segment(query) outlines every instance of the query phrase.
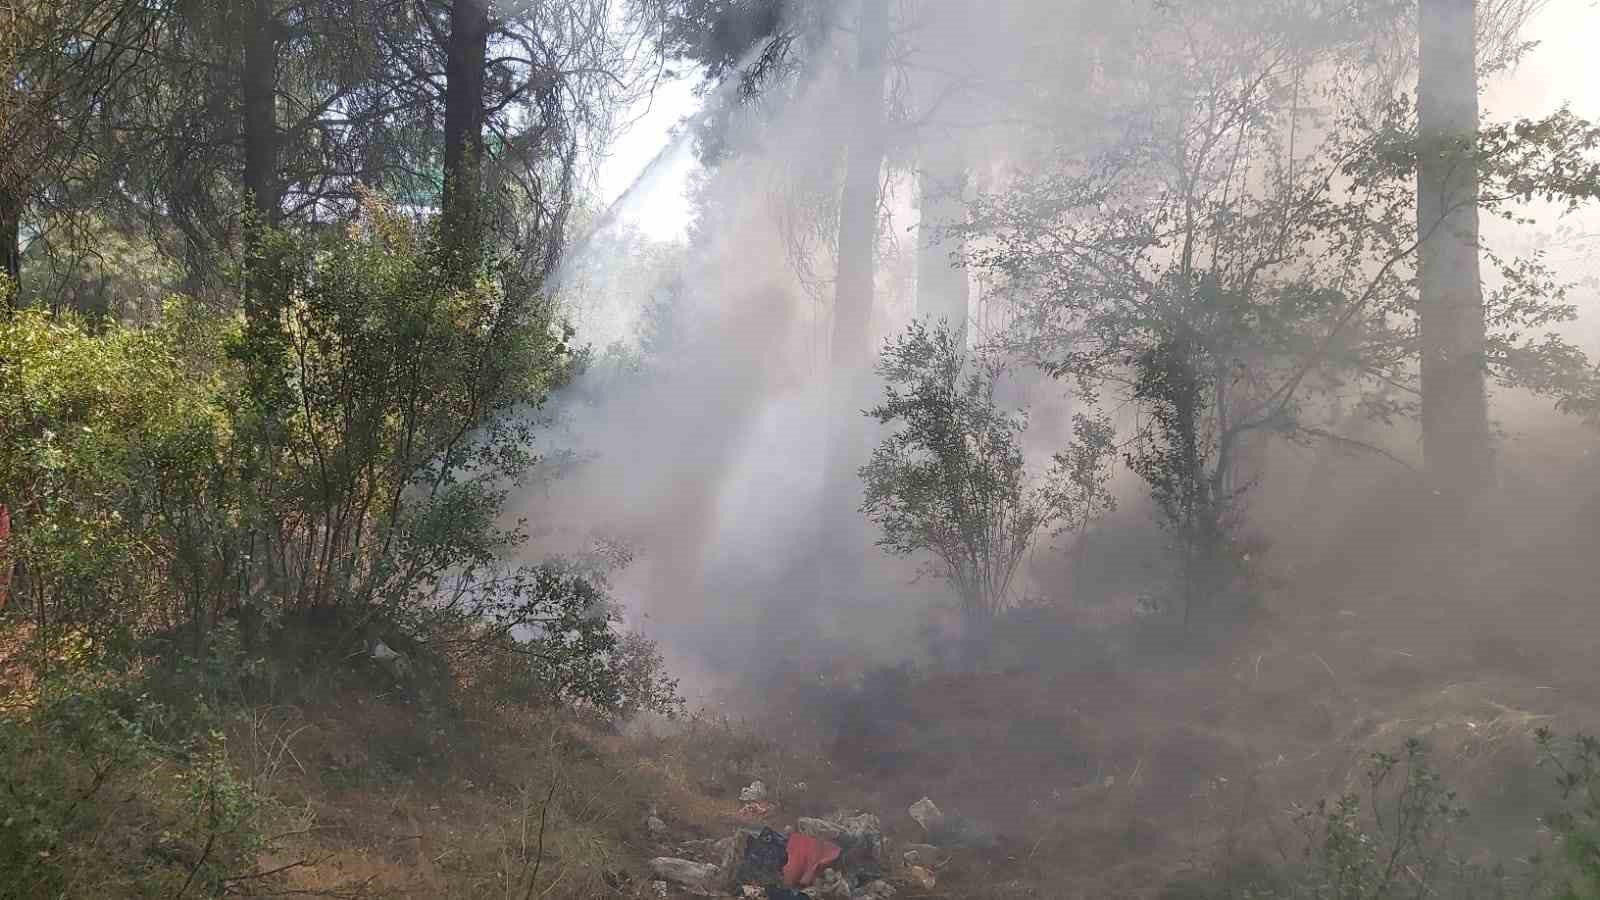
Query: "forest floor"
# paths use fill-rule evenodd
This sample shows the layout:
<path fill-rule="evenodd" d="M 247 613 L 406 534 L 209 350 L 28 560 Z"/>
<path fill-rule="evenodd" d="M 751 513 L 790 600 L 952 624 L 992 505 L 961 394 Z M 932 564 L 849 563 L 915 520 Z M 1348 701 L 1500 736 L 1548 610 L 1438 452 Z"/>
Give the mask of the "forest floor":
<path fill-rule="evenodd" d="M 732 722 L 703 714 L 684 722 L 637 725 L 622 733 L 574 718 L 505 708 L 464 721 L 419 722 L 404 708 L 354 693 L 250 723 L 293 748 L 295 763 L 279 767 L 275 793 L 290 808 L 302 810 L 307 835 L 277 848 L 262 866 L 293 865 L 282 888 L 356 896 L 495 897 L 654 896 L 645 862 L 655 856 L 715 857 L 708 844 L 740 827 L 791 827 L 799 817 L 845 810 L 877 813 L 891 847 L 928 840 L 906 810 L 925 795 L 994 840 L 955 849 L 933 889 L 913 888 L 898 871 L 902 897 L 1184 897 L 1179 884 L 1216 882 L 1229 869 L 1290 863 L 1303 845 L 1289 810 L 1358 787 L 1368 755 L 1418 735 L 1470 814 L 1465 837 L 1477 851 L 1507 861 L 1524 858 L 1540 839 L 1538 820 L 1559 801 L 1552 774 L 1536 767 L 1533 731 L 1543 724 L 1564 732 L 1600 724 L 1600 690 L 1587 657 L 1514 635 L 1425 621 L 1407 638 L 1397 624 L 1406 597 L 1374 597 L 1369 603 L 1265 616 L 1221 653 L 1176 654 L 1162 636 L 1063 631 L 1056 663 L 963 674 L 833 664 L 826 680 L 798 667 L 764 685 L 768 713 Z M 759 779 L 769 787 L 771 803 L 754 808 L 739 801 L 740 789 Z M 234 746 L 262 744 L 262 737 L 240 734 Z M 1525 619 L 1548 618 L 1523 599 Z"/>
<path fill-rule="evenodd" d="M 705 711 L 678 721 L 634 722 L 622 730 L 569 712 L 544 711 L 472 691 L 451 705 L 429 705 L 348 674 L 328 673 L 277 688 L 275 703 L 230 708 L 224 717 L 229 756 L 248 781 L 272 797 L 271 841 L 225 891 L 235 896 L 583 898 L 663 896 L 648 871 L 653 856 L 714 856 L 712 843 L 745 826 L 791 827 L 799 817 L 861 810 L 881 817 L 898 898 L 1215 898 L 1231 872 L 1291 864 L 1305 847 L 1291 810 L 1360 787 L 1369 756 L 1418 736 L 1470 815 L 1462 827 L 1463 851 L 1517 866 L 1547 838 L 1538 822 L 1560 799 L 1552 773 L 1536 766 L 1535 729 L 1567 734 L 1600 726 L 1600 679 L 1596 679 L 1595 521 L 1542 517 L 1546 528 L 1498 516 L 1492 540 L 1446 553 L 1427 545 L 1403 495 L 1378 493 L 1351 537 L 1322 542 L 1322 554 L 1282 567 L 1250 619 L 1217 637 L 1135 617 L 1130 598 L 1036 610 L 1018 618 L 1015 639 L 976 670 L 957 671 L 890 660 L 790 658 L 725 700 L 737 719 Z M 950 850 L 932 886 L 913 884 L 894 847 L 927 840 L 907 808 L 927 796 L 982 838 Z M 29 681 L 17 662 L 27 629 L 15 616 L 0 623 L 0 694 L 22 692 Z M 771 802 L 751 807 L 738 794 L 760 779 Z M 134 845 L 147 835 L 101 835 L 104 846 Z"/>
<path fill-rule="evenodd" d="M 1230 869 L 1291 863 L 1304 845 L 1290 809 L 1358 788 L 1369 756 L 1418 735 L 1468 811 L 1464 840 L 1475 852 L 1504 861 L 1523 860 L 1541 839 L 1538 819 L 1559 801 L 1552 773 L 1537 767 L 1533 731 L 1543 725 L 1565 734 L 1600 724 L 1600 682 L 1593 677 L 1592 627 L 1584 598 L 1529 582 L 1480 609 L 1398 588 L 1314 597 L 1288 590 L 1224 643 L 1197 647 L 1158 625 L 1134 623 L 1130 609 L 1043 613 L 1029 623 L 1036 649 L 981 671 L 965 673 L 810 659 L 779 668 L 732 707 L 757 711 L 734 722 L 703 714 L 680 723 L 639 724 L 621 733 L 573 718 L 506 709 L 428 728 L 382 700 L 350 695 L 298 711 L 278 725 L 304 767 L 284 768 L 279 794 L 316 824 L 315 838 L 264 863 L 317 859 L 292 871 L 292 890 L 361 890 L 373 896 L 516 896 L 521 882 L 536 886 L 527 896 L 652 896 L 645 861 L 657 855 L 715 858 L 707 844 L 744 826 L 791 827 L 800 816 L 862 810 L 880 815 L 890 846 L 928 840 L 907 809 L 924 796 L 994 840 L 953 850 L 933 889 L 912 887 L 900 872 L 901 897 L 1199 897 Z M 768 785 L 772 803 L 753 808 L 739 801 L 740 790 L 758 779 Z M 548 797 L 557 819 L 540 820 Z"/>

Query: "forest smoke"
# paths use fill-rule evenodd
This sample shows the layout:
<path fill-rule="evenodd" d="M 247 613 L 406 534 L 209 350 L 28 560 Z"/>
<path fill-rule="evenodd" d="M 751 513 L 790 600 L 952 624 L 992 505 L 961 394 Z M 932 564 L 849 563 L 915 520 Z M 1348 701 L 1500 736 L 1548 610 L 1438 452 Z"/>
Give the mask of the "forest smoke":
<path fill-rule="evenodd" d="M 885 660 L 915 651 L 919 612 L 948 597 L 936 579 L 918 578 L 918 563 L 881 555 L 861 514 L 824 498 L 831 395 L 850 375 L 830 368 L 828 347 L 840 179 L 853 122 L 844 97 L 856 50 L 846 11 L 770 96 L 729 103 L 736 77 L 706 98 L 705 109 L 732 108 L 714 128 L 723 156 L 692 185 L 697 213 L 686 246 L 653 244 L 628 225 L 628 216 L 649 216 L 649 190 L 625 198 L 617 215 L 568 259 L 559 293 L 580 315 L 604 296 L 607 330 L 621 339 L 597 350 L 591 367 L 551 405 L 563 425 L 551 446 L 570 447 L 582 462 L 527 500 L 528 514 L 555 525 L 537 536 L 536 553 L 581 552 L 596 539 L 616 540 L 635 552 L 632 563 L 615 573 L 615 590 L 634 623 L 665 643 L 681 670 L 705 666 L 725 676 L 771 664 L 775 654 L 883 651 Z M 1107 63 L 1084 59 L 1085 72 L 1041 70 L 1038 55 L 1054 31 L 1071 27 L 1040 3 L 1007 3 L 980 24 L 962 19 L 960 41 L 936 28 L 904 38 L 902 71 L 891 77 L 891 134 L 920 127 L 951 154 L 971 160 L 973 194 L 1001 188 L 1048 143 L 1131 127 L 1100 109 L 1057 106 L 1041 112 L 1039 96 L 1059 96 L 1059 80 L 1109 78 Z M 918 145 L 891 141 L 881 200 L 872 331 L 874 347 L 909 321 L 918 308 Z M 1293 521 L 1320 489 L 1330 451 L 1273 450 L 1252 500 L 1263 523 Z M 1030 458 L 1045 461 L 1069 439 L 1074 387 L 1019 364 L 1009 398 L 1031 407 Z M 972 345 L 1005 338 L 1027 293 L 976 268 L 968 271 Z M 1117 533 L 1137 546 L 1101 550 L 1132 565 L 1160 551 L 1138 482 L 1120 465 L 1114 479 L 1125 506 Z M 1515 66 L 1486 84 L 1487 110 L 1502 117 L 1547 111 L 1551 85 L 1521 86 Z M 1566 249 L 1560 274 L 1582 281 L 1582 217 L 1537 230 L 1533 240 Z M 1404 427 L 1363 431 L 1372 444 L 1398 457 L 1416 453 L 1416 437 Z M 841 606 L 819 599 L 817 577 L 843 573 L 851 600 Z M 1111 34 L 1131 27 L 1126 11 L 1105 11 L 1076 27 Z M 1543 33 L 1584 13 L 1558 4 L 1534 23 Z M 1060 602 L 1065 588 L 1047 580 L 1021 589 Z M 1583 344 L 1594 328 L 1588 315 L 1568 332 Z M 1502 393 L 1494 413 L 1502 418 L 1521 400 Z M 1308 542 L 1327 535 L 1325 522 L 1304 532 Z M 1374 457 L 1360 466 L 1381 472 L 1391 464 Z M 1049 539 L 1037 551 L 1054 572 Z M 849 535 L 847 542 L 818 541 L 821 534 Z M 936 240 L 947 260 L 954 244 Z M 1488 236 L 1510 239 L 1490 223 Z"/>

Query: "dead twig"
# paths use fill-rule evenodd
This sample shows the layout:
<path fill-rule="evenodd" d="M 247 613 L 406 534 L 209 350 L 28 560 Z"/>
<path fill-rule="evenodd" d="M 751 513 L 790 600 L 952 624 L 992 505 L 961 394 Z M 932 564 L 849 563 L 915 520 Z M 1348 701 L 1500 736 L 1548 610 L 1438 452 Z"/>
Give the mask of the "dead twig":
<path fill-rule="evenodd" d="M 1313 651 L 1311 654 L 1323 667 L 1331 677 L 1337 679 L 1337 675 L 1331 666 L 1317 652 Z"/>
<path fill-rule="evenodd" d="M 207 839 L 200 855 L 191 869 L 185 881 L 175 896 L 175 900 L 181 900 L 208 859 L 214 847 L 217 835 L 217 831 L 215 827 L 216 799 L 215 772 L 213 772 L 213 779 L 208 788 L 208 816 L 212 822 L 212 827 L 208 831 Z"/>
<path fill-rule="evenodd" d="M 223 882 L 228 885 L 254 880 L 266 878 L 297 868 L 319 864 L 318 861 L 307 857 L 272 868 L 249 873 L 242 875 L 224 877 Z"/>
<path fill-rule="evenodd" d="M 545 801 L 541 810 L 540 824 L 536 839 L 536 847 L 532 870 L 528 880 L 524 900 L 531 900 L 544 857 L 544 842 L 548 818 L 548 813 L 559 784 L 559 777 L 553 772 Z"/>

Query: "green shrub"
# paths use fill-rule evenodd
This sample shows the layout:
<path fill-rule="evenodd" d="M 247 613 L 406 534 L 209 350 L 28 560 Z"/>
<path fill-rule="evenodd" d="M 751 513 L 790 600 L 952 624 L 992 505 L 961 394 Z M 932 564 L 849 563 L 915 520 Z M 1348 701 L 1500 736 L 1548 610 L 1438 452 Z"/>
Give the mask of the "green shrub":
<path fill-rule="evenodd" d="M 485 562 L 517 539 L 517 532 L 494 527 L 506 487 L 532 465 L 533 424 L 525 412 L 565 376 L 566 341 L 547 304 L 533 294 L 519 295 L 486 270 L 464 287 L 414 225 L 377 203 L 369 203 L 349 234 L 314 242 L 277 234 L 272 240 L 276 318 L 251 322 L 231 351 L 249 374 L 239 404 L 240 429 L 252 442 L 251 492 L 275 526 L 262 535 L 259 573 L 286 605 L 406 604 L 459 564 Z"/>
<path fill-rule="evenodd" d="M 1026 413 L 1004 410 L 996 393 L 1009 368 L 1003 359 L 983 352 L 971 358 L 944 322 L 931 327 L 917 320 L 884 347 L 877 369 L 886 384 L 883 402 L 866 414 L 893 428 L 858 473 L 864 484 L 863 510 L 882 532 L 878 544 L 895 555 L 930 554 L 936 561 L 934 573 L 955 588 L 964 611 L 974 620 L 993 616 L 1013 604 L 1011 585 L 1019 564 L 1040 533 L 1054 529 L 1079 533 L 1113 504 L 1106 484 L 1114 440 L 1107 421 L 1078 416 L 1076 442 L 1046 474 L 1030 473 L 1019 440 L 1027 425 Z"/>
<path fill-rule="evenodd" d="M 170 713 L 125 670 L 78 665 L 76 659 L 42 680 L 32 704 L 0 715 L 0 898 L 35 898 L 135 896 L 172 897 L 187 890 L 195 896 L 218 893 L 226 879 L 254 870 L 256 852 L 263 846 L 264 800 L 231 768 L 220 733 L 205 734 L 181 747 L 162 743 L 154 736 Z"/>
<path fill-rule="evenodd" d="M 1540 764 L 1555 770 L 1567 807 L 1548 816 L 1545 822 L 1561 843 L 1562 860 L 1566 865 L 1562 884 L 1556 896 L 1563 900 L 1585 900 L 1600 897 L 1600 738 L 1579 733 L 1566 742 L 1559 741 L 1550 730 L 1542 728 L 1535 734 L 1540 754 Z"/>
<path fill-rule="evenodd" d="M 24 310 L 0 321 L 0 418 L 7 426 L 0 434 L 0 480 L 13 515 L 12 554 L 27 575 L 16 587 L 36 622 L 46 630 L 88 628 L 102 641 L 131 633 L 137 627 L 168 626 L 195 615 L 214 585 L 197 583 L 200 548 L 216 538 L 201 535 L 204 506 L 197 503 L 197 493 L 220 479 L 230 437 L 212 374 L 189 365 L 181 341 L 195 337 L 181 327 L 187 314 L 175 303 L 170 327 L 133 329 L 112 324 L 94 332 L 80 319 Z"/>
<path fill-rule="evenodd" d="M 1508 864 L 1469 855 L 1456 846 L 1457 827 L 1467 814 L 1432 763 L 1422 742 L 1411 738 L 1398 753 L 1372 753 L 1365 774 L 1365 790 L 1296 808 L 1295 819 L 1301 838 L 1298 854 L 1286 853 L 1281 866 L 1273 867 L 1254 856 L 1222 856 L 1210 872 L 1169 882 L 1161 896 L 1173 900 L 1259 900 L 1289 897 L 1305 900 L 1396 900 L 1444 896 L 1461 900 L 1505 900 L 1548 896 L 1548 870 L 1535 858 Z M 1556 894 L 1565 900 L 1594 894 Z"/>
<path fill-rule="evenodd" d="M 1304 865 L 1293 896 L 1326 900 L 1380 900 L 1434 896 L 1461 898 L 1501 898 L 1537 896 L 1538 871 L 1526 868 L 1510 869 L 1499 863 L 1484 865 L 1466 857 L 1453 845 L 1457 824 L 1468 815 L 1431 761 L 1420 739 L 1408 739 L 1399 754 L 1373 753 L 1367 769 L 1365 802 L 1354 792 L 1300 811 L 1297 818 L 1306 838 Z"/>
<path fill-rule="evenodd" d="M 680 713 L 683 702 L 677 692 L 678 682 L 667 675 L 657 645 L 638 633 L 620 630 L 620 614 L 608 593 L 604 575 L 569 563 L 554 562 L 520 568 L 475 586 L 483 592 L 480 620 L 464 638 L 483 650 L 519 661 L 496 672 L 496 690 L 521 698 L 538 697 L 550 702 L 574 704 L 609 714 L 627 716 L 646 711 L 670 715 Z"/>
<path fill-rule="evenodd" d="M 677 700 L 652 643 L 624 633 L 602 580 L 562 564 L 516 567 L 503 562 L 526 543 L 525 523 L 505 520 L 505 500 L 536 464 L 537 408 L 574 365 L 566 330 L 534 286 L 487 264 L 470 273 L 445 263 L 432 233 L 373 199 L 345 231 L 315 235 L 265 234 L 250 268 L 242 317 L 171 300 L 159 324 L 141 328 L 26 310 L 0 320 L 0 482 L 15 521 L 10 551 L 26 573 L 17 590 L 47 645 L 61 634 L 83 632 L 96 652 L 124 655 L 152 636 L 169 669 L 244 671 L 272 633 L 284 634 L 323 662 L 347 659 L 380 641 L 402 652 L 411 673 L 442 672 L 443 657 L 459 652 L 510 654 L 521 662 L 528 694 L 620 712 L 671 707 Z M 201 679 L 214 699 L 223 682 Z"/>

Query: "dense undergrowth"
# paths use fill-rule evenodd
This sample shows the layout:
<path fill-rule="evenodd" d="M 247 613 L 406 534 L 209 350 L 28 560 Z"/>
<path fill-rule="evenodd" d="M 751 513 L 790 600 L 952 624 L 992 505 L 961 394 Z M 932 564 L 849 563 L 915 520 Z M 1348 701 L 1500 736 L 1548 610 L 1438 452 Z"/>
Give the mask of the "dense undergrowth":
<path fill-rule="evenodd" d="M 390 705 L 389 722 L 341 733 L 335 745 L 370 745 L 350 784 L 394 790 L 414 779 L 467 771 L 456 757 L 467 734 L 504 726 L 502 713 L 611 717 L 646 711 L 676 713 L 680 702 L 653 643 L 623 629 L 605 583 L 611 563 L 603 553 L 520 566 L 505 563 L 526 540 L 526 527 L 502 514 L 507 493 L 542 473 L 534 442 L 540 403 L 582 361 L 535 287 L 489 262 L 466 273 L 422 228 L 374 200 L 343 233 L 264 236 L 241 282 L 240 315 L 174 297 L 156 325 L 132 325 L 22 309 L 0 319 L 0 477 L 9 525 L 0 553 L 7 576 L 0 602 L 0 698 L 0 895 L 21 897 L 194 896 L 250 893 L 314 866 L 309 856 L 270 864 L 287 839 L 313 828 L 306 803 L 285 801 L 281 775 L 313 778 L 302 797 L 321 797 L 351 766 L 310 764 L 276 709 L 318 710 L 329 723 L 348 713 L 341 703 Z M 526 737 L 552 741 L 560 729 L 527 727 Z M 549 870 L 502 878 L 520 884 L 551 877 Z"/>

